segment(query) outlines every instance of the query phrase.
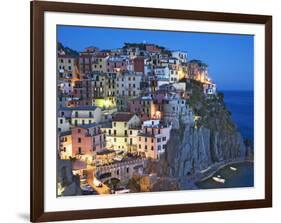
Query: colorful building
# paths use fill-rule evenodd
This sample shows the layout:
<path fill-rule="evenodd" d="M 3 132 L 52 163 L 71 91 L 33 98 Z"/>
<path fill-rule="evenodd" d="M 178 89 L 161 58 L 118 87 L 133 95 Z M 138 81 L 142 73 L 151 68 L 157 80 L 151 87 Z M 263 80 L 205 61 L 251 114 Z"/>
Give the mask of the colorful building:
<path fill-rule="evenodd" d="M 144 73 L 144 57 L 138 57 L 140 56 L 136 57 L 133 59 L 133 71 L 135 72 L 139 72 Z"/>
<path fill-rule="evenodd" d="M 59 77 L 60 78 L 67 77 L 71 78 L 72 77 L 76 78 L 75 77 L 74 75 L 77 68 L 77 58 L 73 56 L 67 55 L 58 55 L 57 58 L 57 66 Z"/>
<path fill-rule="evenodd" d="M 180 60 L 181 63 L 186 63 L 188 59 L 187 52 L 181 51 L 172 51 L 172 57 L 177 58 L 179 60 Z"/>
<path fill-rule="evenodd" d="M 85 48 L 85 50 L 84 51 L 79 53 L 79 57 L 78 61 L 79 67 L 79 71 L 80 71 L 82 75 L 80 76 L 83 76 L 92 72 L 92 58 L 95 54 L 99 52 L 99 49 L 97 47 L 92 46 Z"/>
<path fill-rule="evenodd" d="M 150 53 L 160 53 L 161 51 L 162 50 L 155 45 L 156 44 L 146 44 L 145 46 L 145 50 L 149 52 Z"/>
<path fill-rule="evenodd" d="M 72 128 L 72 156 L 87 163 L 88 164 L 93 164 L 95 160 L 95 156 L 97 152 L 102 151 L 104 148 L 105 137 L 101 130 L 99 125 L 95 123 L 94 124 L 90 124 L 86 125 L 76 126 Z"/>
<path fill-rule="evenodd" d="M 66 131 L 68 132 L 61 132 L 59 135 L 59 155 L 60 159 L 66 160 L 64 159 L 70 159 L 72 156 L 72 135 L 71 131 Z"/>
<path fill-rule="evenodd" d="M 156 102 L 151 96 L 143 96 L 138 98 L 130 100 L 128 103 L 128 107 L 129 111 L 138 115 L 138 116 L 142 121 L 150 119 L 157 119 L 161 118 L 161 105 Z"/>
<path fill-rule="evenodd" d="M 207 81 L 208 79 L 208 68 L 207 64 L 206 64 L 199 60 L 192 60 L 188 62 L 188 77 L 191 79 L 195 79 L 193 80 L 199 81 L 203 83 Z"/>
<path fill-rule="evenodd" d="M 81 107 L 72 108 L 71 119 L 71 124 L 75 126 L 82 125 L 90 124 L 99 123 L 103 120 L 103 114 L 101 108 L 94 106 L 79 106 Z"/>
<path fill-rule="evenodd" d="M 133 136 L 135 136 L 140 128 L 141 122 L 141 120 L 135 114 L 126 112 L 120 112 L 116 113 L 112 120 L 111 126 L 107 126 L 103 128 L 104 133 L 105 131 L 106 137 L 106 147 L 109 149 L 128 151 L 132 150 L 131 149 L 130 145 L 133 145 Z"/>
<path fill-rule="evenodd" d="M 91 80 L 89 79 L 84 79 L 76 81 L 73 87 L 73 97 L 79 99 L 75 101 L 77 103 L 73 106 L 85 106 L 92 105 L 92 93 Z"/>
<path fill-rule="evenodd" d="M 144 121 L 141 129 L 138 134 L 137 139 L 137 148 L 138 154 L 146 158 L 159 159 L 161 154 L 164 153 L 167 148 L 167 144 L 170 138 L 170 132 L 172 128 L 171 124 L 159 122 L 161 121 L 159 120 L 146 120 L 148 121 Z"/>
<path fill-rule="evenodd" d="M 103 72 L 103 73 L 107 72 L 107 61 L 108 57 L 107 53 L 103 53 L 101 52 L 97 54 L 93 56 L 92 56 L 91 60 L 92 72 Z"/>
<path fill-rule="evenodd" d="M 107 64 L 106 68 L 107 72 L 111 73 L 115 72 L 119 73 L 127 70 L 128 59 L 124 57 L 116 56 L 110 56 L 107 60 Z"/>

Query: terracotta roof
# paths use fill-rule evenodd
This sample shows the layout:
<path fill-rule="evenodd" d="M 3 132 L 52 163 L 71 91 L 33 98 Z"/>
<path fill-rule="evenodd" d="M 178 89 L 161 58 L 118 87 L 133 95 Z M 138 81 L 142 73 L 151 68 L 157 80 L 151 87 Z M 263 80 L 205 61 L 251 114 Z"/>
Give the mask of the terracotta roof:
<path fill-rule="evenodd" d="M 128 121 L 135 115 L 133 113 L 125 112 L 118 112 L 120 113 L 115 113 L 117 114 L 113 117 L 113 121 L 125 121 L 123 122 Z"/>

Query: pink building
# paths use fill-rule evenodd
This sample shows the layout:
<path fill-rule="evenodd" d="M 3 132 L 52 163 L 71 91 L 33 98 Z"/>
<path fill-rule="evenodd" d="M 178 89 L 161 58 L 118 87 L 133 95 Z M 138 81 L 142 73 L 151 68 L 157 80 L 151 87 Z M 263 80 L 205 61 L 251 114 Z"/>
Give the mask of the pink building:
<path fill-rule="evenodd" d="M 133 60 L 133 64 L 134 70 L 132 71 L 136 72 L 140 72 L 144 73 L 144 58 L 142 57 L 135 57 Z"/>
<path fill-rule="evenodd" d="M 109 57 L 107 61 L 107 63 L 106 68 L 107 72 L 111 72 L 111 73 L 115 72 L 119 72 L 126 71 L 127 70 L 127 66 L 128 62 L 125 58 L 119 57 Z"/>
<path fill-rule="evenodd" d="M 105 138 L 98 124 L 90 124 L 89 125 L 77 126 L 72 129 L 72 156 L 78 158 L 76 159 L 82 160 L 88 163 L 88 164 L 92 164 L 94 160 L 95 154 L 105 148 L 104 147 Z"/>
<path fill-rule="evenodd" d="M 147 97 L 142 97 L 131 100 L 128 103 L 129 112 L 137 114 L 139 118 L 143 121 L 151 119 L 160 119 L 161 117 L 161 105 L 156 102 L 158 101 L 153 100 L 153 98 L 149 96 L 145 96 Z"/>
<path fill-rule="evenodd" d="M 137 137 L 137 150 L 139 155 L 144 156 L 147 158 L 158 159 L 159 159 L 161 154 L 164 153 L 167 148 L 167 144 L 170 138 L 170 132 L 172 127 L 170 124 L 162 123 L 158 120 L 148 120 L 143 122 L 142 129 L 139 133 Z"/>
<path fill-rule="evenodd" d="M 161 48 L 160 50 L 155 44 L 147 44 L 146 47 L 146 51 L 153 53 L 160 53 L 161 52 Z"/>

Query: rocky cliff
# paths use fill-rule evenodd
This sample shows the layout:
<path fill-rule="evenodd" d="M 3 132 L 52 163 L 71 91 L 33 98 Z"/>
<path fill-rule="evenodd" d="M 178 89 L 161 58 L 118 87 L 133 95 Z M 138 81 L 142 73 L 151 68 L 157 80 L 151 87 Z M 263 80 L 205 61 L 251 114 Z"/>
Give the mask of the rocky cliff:
<path fill-rule="evenodd" d="M 187 176 L 191 176 L 199 172 L 208 168 L 214 164 L 230 160 L 240 159 L 244 159 L 249 152 L 249 148 L 245 146 L 244 141 L 231 118 L 231 114 L 227 109 L 223 101 L 223 95 L 219 94 L 215 96 L 206 97 L 203 93 L 201 84 L 197 82 L 191 82 L 189 86 L 192 91 L 192 95 L 190 99 L 190 105 L 193 109 L 197 118 L 197 120 L 194 126 L 186 125 L 181 125 L 180 129 L 172 131 L 171 138 L 168 145 L 168 148 L 158 164 L 156 170 L 160 176 L 180 177 Z"/>
<path fill-rule="evenodd" d="M 218 162 L 237 159 L 245 157 L 246 149 L 241 135 L 238 131 L 231 134 L 226 134 L 220 131 L 213 131 L 204 127 L 196 128 L 186 126 L 183 131 L 182 136 L 177 132 L 173 132 L 168 148 L 169 148 L 160 161 L 162 167 L 161 174 L 171 176 L 178 177 L 191 175 L 203 170 Z"/>

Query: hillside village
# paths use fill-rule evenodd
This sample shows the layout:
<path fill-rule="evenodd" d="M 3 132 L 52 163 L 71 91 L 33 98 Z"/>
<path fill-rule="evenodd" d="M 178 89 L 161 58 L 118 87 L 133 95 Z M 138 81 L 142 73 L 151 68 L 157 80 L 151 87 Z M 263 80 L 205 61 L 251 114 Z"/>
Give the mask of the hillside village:
<path fill-rule="evenodd" d="M 199 60 L 189 60 L 188 53 L 180 50 L 171 51 L 155 44 L 131 43 L 124 43 L 122 48 L 107 50 L 99 49 L 93 46 L 85 48 L 84 52 L 77 52 L 58 44 L 57 59 L 57 127 L 58 147 L 57 151 L 58 161 L 58 196 L 89 194 L 125 193 L 132 192 L 127 186 L 131 178 L 135 175 L 148 175 L 144 171 L 148 161 L 158 162 L 161 157 L 169 148 L 172 131 L 177 131 L 183 125 L 197 128 L 202 118 L 190 99 L 193 93 L 190 82 L 200 84 L 204 98 L 217 98 L 216 86 L 209 77 L 208 66 Z"/>

